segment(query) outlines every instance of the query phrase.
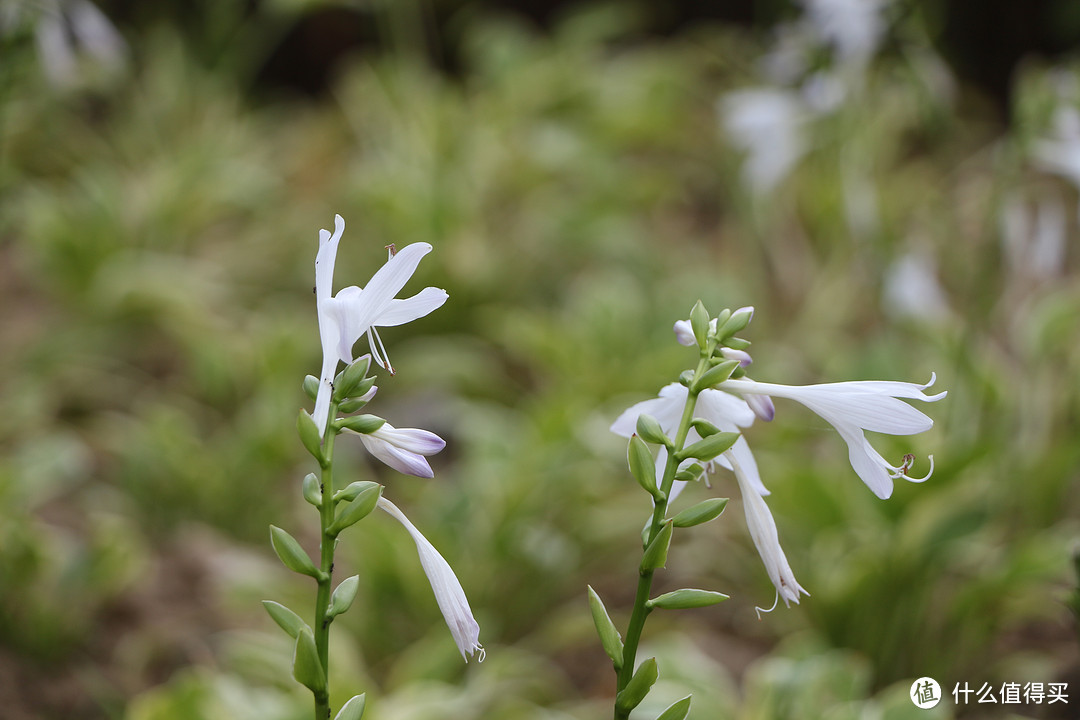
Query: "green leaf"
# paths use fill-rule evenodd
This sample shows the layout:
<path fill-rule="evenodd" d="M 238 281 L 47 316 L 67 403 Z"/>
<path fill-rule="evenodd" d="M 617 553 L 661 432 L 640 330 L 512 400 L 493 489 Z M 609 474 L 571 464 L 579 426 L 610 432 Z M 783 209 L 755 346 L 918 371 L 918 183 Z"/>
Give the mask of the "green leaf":
<path fill-rule="evenodd" d="M 336 421 L 336 425 L 341 428 L 350 430 L 362 434 L 369 434 L 374 432 L 385 424 L 387 420 L 374 415 L 366 414 L 341 419 Z"/>
<path fill-rule="evenodd" d="M 722 593 L 697 589 L 681 589 L 666 593 L 646 602 L 646 607 L 668 609 L 684 609 L 706 607 L 720 603 L 730 597 Z"/>
<path fill-rule="evenodd" d="M 327 530 L 327 534 L 331 537 L 335 537 L 342 531 L 368 515 L 374 510 L 384 487 L 372 482 L 372 486 L 363 490 L 338 513 L 334 521 Z"/>
<path fill-rule="evenodd" d="M 636 432 L 646 442 L 668 446 L 672 446 L 672 441 L 667 437 L 658 421 L 655 417 L 647 414 L 640 414 L 636 424 Z"/>
<path fill-rule="evenodd" d="M 612 661 L 616 670 L 622 667 L 623 643 L 620 634 L 609 617 L 601 599 L 591 586 L 588 586 L 588 591 L 590 611 L 604 650 Z"/>
<path fill-rule="evenodd" d="M 728 379 L 734 370 L 740 366 L 738 360 L 726 360 L 704 372 L 690 388 L 692 392 L 698 393 L 705 389 L 712 387 Z"/>
<path fill-rule="evenodd" d="M 710 321 L 708 313 L 702 302 L 698 300 L 692 309 L 690 316 L 690 323 L 697 343 L 700 348 L 704 348 L 706 345 Z"/>
<path fill-rule="evenodd" d="M 265 600 L 261 602 L 273 620 L 288 634 L 295 639 L 301 630 L 308 627 L 304 621 L 293 611 L 285 606 L 273 601 Z"/>
<path fill-rule="evenodd" d="M 314 419 L 306 410 L 301 409 L 298 416 L 297 423 L 297 428 L 299 436 L 304 446 L 312 456 L 316 458 L 320 465 L 324 465 L 325 461 L 322 450 L 320 433 Z"/>
<path fill-rule="evenodd" d="M 334 591 L 332 595 L 327 613 L 328 617 L 332 618 L 343 613 L 348 610 L 357 595 L 359 584 L 359 578 L 357 574 L 342 581 Z"/>
<path fill-rule="evenodd" d="M 341 501 L 350 501 L 357 497 L 362 492 L 367 489 L 378 485 L 378 483 L 367 481 L 356 481 L 335 493 L 333 499 L 335 503 Z"/>
<path fill-rule="evenodd" d="M 624 689 L 617 694 L 615 703 L 617 710 L 623 713 L 628 713 L 642 701 L 655 683 L 658 677 L 658 670 L 655 658 L 649 658 L 640 665 Z"/>
<path fill-rule="evenodd" d="M 645 550 L 643 556 L 640 567 L 642 572 L 648 572 L 665 566 L 666 562 L 668 549 L 672 535 L 672 523 L 668 520 Z"/>
<path fill-rule="evenodd" d="M 728 501 L 728 498 L 710 498 L 683 510 L 674 517 L 672 522 L 675 527 L 686 528 L 709 522 L 719 516 L 724 510 Z"/>
<path fill-rule="evenodd" d="M 340 401 L 364 394 L 355 392 L 360 384 L 365 380 L 370 364 L 371 356 L 365 355 L 347 367 L 335 378 L 333 399 Z"/>
<path fill-rule="evenodd" d="M 304 379 L 302 387 L 305 393 L 312 402 L 316 401 L 320 382 L 318 378 L 312 375 L 307 375 Z"/>
<path fill-rule="evenodd" d="M 739 437 L 739 433 L 733 432 L 719 432 L 692 444 L 675 455 L 679 462 L 688 458 L 692 458 L 703 461 L 710 461 L 731 447 Z"/>
<path fill-rule="evenodd" d="M 298 633 L 293 662 L 293 674 L 295 679 L 316 694 L 326 693 L 327 685 L 326 673 L 321 663 L 312 632 L 307 628 L 302 628 Z"/>
<path fill-rule="evenodd" d="M 641 487 L 647 491 L 655 499 L 660 501 L 664 500 L 664 493 L 657 487 L 655 473 L 655 460 L 645 441 L 635 434 L 631 437 L 628 447 L 628 461 L 631 472 Z"/>
<path fill-rule="evenodd" d="M 335 717 L 335 720 L 361 720 L 365 709 L 366 699 L 365 694 L 361 694 L 353 697 L 342 707 Z"/>
<path fill-rule="evenodd" d="M 320 507 L 322 501 L 321 484 L 317 476 L 312 473 L 308 473 L 305 477 L 302 484 L 303 497 L 307 502 L 316 507 Z"/>
<path fill-rule="evenodd" d="M 323 574 L 314 564 L 308 555 L 294 538 L 281 528 L 271 525 L 271 539 L 272 545 L 279 558 L 287 568 L 301 574 L 307 575 L 320 580 Z"/>
<path fill-rule="evenodd" d="M 656 720 L 684 720 L 688 713 L 691 705 L 691 696 L 687 696 L 668 707 Z"/>

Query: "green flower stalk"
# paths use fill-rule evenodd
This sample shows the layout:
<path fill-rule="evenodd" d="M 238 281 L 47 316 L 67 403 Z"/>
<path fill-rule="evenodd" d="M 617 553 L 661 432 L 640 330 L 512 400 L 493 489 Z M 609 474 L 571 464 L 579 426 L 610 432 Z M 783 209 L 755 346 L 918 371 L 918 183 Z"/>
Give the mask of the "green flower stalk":
<path fill-rule="evenodd" d="M 331 718 L 329 631 L 333 620 L 351 607 L 359 588 L 359 575 L 350 576 L 334 587 L 335 549 L 340 534 L 379 508 L 401 523 L 415 542 L 422 565 L 457 646 L 465 659 L 483 650 L 479 643 L 479 630 L 461 586 L 448 563 L 394 504 L 382 496 L 383 487 L 376 482 L 360 481 L 339 488 L 334 473 L 334 446 L 338 434 L 357 435 L 370 454 L 401 473 L 429 478 L 434 475 L 426 458 L 442 450 L 446 442 L 427 430 L 394 427 L 378 416 L 367 414 L 337 417 L 362 410 L 376 395 L 375 378 L 368 375 L 372 359 L 394 374 L 375 327 L 399 325 L 426 315 L 444 304 L 448 294 L 441 289 L 429 287 L 409 299 L 395 298 L 432 246 L 422 242 L 410 245 L 391 255 L 363 289 L 352 285 L 332 295 L 333 268 L 345 221 L 336 215 L 334 234 L 322 229 L 316 263 L 316 297 L 323 358 L 321 377 L 308 376 L 302 386 L 315 405 L 312 415 L 301 409 L 296 423 L 301 442 L 319 465 L 320 475 L 308 474 L 302 482 L 302 497 L 319 511 L 320 533 L 318 565 L 295 538 L 281 528 L 271 526 L 271 543 L 286 568 L 315 579 L 317 587 L 312 626 L 293 610 L 270 600 L 263 604 L 276 623 L 296 641 L 292 675 L 313 693 L 315 720 Z M 358 695 L 346 702 L 336 716 L 336 720 L 361 720 L 366 696 Z M 366 333 L 373 353 L 353 361 L 352 346 Z M 338 374 L 337 366 L 344 361 L 347 367 Z"/>
<path fill-rule="evenodd" d="M 907 477 L 914 456 L 906 456 L 899 465 L 891 465 L 866 441 L 864 430 L 900 435 L 916 434 L 932 427 L 931 419 L 898 398 L 936 402 L 946 393 L 928 396 L 922 392 L 930 386 L 897 382 L 849 382 L 796 387 L 752 381 L 745 376 L 752 359 L 746 351 L 750 343 L 736 336 L 752 319 L 753 307 L 725 310 L 713 319 L 699 301 L 688 319 L 674 324 L 677 342 L 698 349 L 698 364 L 660 391 L 658 398 L 635 404 L 614 421 L 612 431 L 629 439 L 628 464 L 632 475 L 651 498 L 652 514 L 642 536 L 643 548 L 636 595 L 624 639 L 615 628 L 599 596 L 589 587 L 590 608 L 605 651 L 611 659 L 616 673 L 615 720 L 626 720 L 659 677 L 654 658 L 637 663 L 637 653 L 645 623 L 652 610 L 704 607 L 721 602 L 729 596 L 714 591 L 686 588 L 651 597 L 654 574 L 666 565 L 674 531 L 705 524 L 719 516 L 727 504 L 726 498 L 710 498 L 669 517 L 669 507 L 687 485 L 724 468 L 735 474 L 750 534 L 776 591 L 776 601 L 798 604 L 801 596 L 810 594 L 798 583 L 780 545 L 777 527 L 764 498 L 770 494 L 762 482 L 754 457 L 740 430 L 753 424 L 755 419 L 772 420 L 775 412 L 771 397 L 790 398 L 810 408 L 835 427 L 847 444 L 852 467 L 874 493 L 884 499 L 892 493 L 892 480 L 901 478 L 916 482 L 927 480 L 934 465 L 923 479 Z M 657 720 L 683 720 L 689 711 L 691 698 L 684 698 L 667 708 Z"/>

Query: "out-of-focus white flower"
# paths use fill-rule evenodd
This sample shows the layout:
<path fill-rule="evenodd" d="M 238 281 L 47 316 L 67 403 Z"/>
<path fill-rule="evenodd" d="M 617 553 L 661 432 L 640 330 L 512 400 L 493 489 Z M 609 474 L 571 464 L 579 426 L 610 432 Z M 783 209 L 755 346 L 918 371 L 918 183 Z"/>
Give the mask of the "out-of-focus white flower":
<path fill-rule="evenodd" d="M 659 397 L 638 403 L 623 412 L 610 428 L 613 433 L 628 438 L 635 434 L 638 417 L 643 414 L 651 415 L 658 421 L 666 434 L 672 436 L 677 432 L 688 395 L 688 388 L 678 383 L 671 383 L 660 390 Z M 739 397 L 718 390 L 706 389 L 699 394 L 694 415 L 709 422 L 724 432 L 738 432 L 738 428 L 752 425 L 755 415 L 747 403 Z M 730 450 L 741 462 L 749 481 L 760 495 L 769 495 L 768 491 L 762 483 L 756 462 L 745 439 L 741 435 Z M 662 446 L 657 453 L 656 471 L 657 483 L 661 480 L 667 459 L 667 451 Z M 714 470 L 713 463 L 732 470 L 727 458 L 722 455 L 706 465 L 707 470 Z M 668 501 L 675 499 L 681 492 L 686 482 L 675 480 Z M 686 440 L 687 446 L 701 439 L 699 434 L 691 427 Z"/>
<path fill-rule="evenodd" d="M 436 549 L 396 506 L 381 496 L 377 502 L 378 506 L 401 523 L 414 540 L 422 566 L 433 590 L 437 602 L 462 657 L 467 661 L 470 656 L 479 653 L 478 661 L 483 661 L 485 653 L 479 642 L 480 627 L 474 617 L 461 584 L 448 563 Z"/>
<path fill-rule="evenodd" d="M 888 381 L 856 381 L 798 386 L 792 386 L 741 379 L 728 380 L 720 384 L 720 389 L 746 396 L 764 395 L 795 400 L 810 409 L 832 425 L 848 445 L 850 463 L 865 484 L 881 499 L 889 498 L 893 489 L 893 479 L 904 479 L 914 482 L 922 482 L 929 478 L 933 470 L 933 457 L 929 473 L 924 478 L 911 478 L 907 473 L 914 458 L 908 455 L 899 466 L 892 466 L 871 446 L 863 431 L 867 431 L 898 435 L 911 435 L 930 429 L 934 422 L 923 413 L 898 399 L 903 398 L 931 402 L 939 400 L 946 396 L 946 391 L 928 397 L 923 391 L 934 383 L 934 375 L 926 385 Z"/>
<path fill-rule="evenodd" d="M 895 261 L 887 272 L 884 284 L 883 293 L 886 310 L 894 316 L 924 321 L 933 321 L 945 318 L 949 313 L 948 301 L 938 279 L 937 268 L 933 258 L 925 253 L 912 251 L 905 254 Z"/>
<path fill-rule="evenodd" d="M 101 11 L 90 0 L 44 0 L 38 3 L 35 33 L 39 54 L 46 77 L 55 87 L 72 87 L 93 74 L 113 72 L 124 66 L 129 49 L 120 34 Z"/>
<path fill-rule="evenodd" d="M 1010 270 L 1018 275 L 1038 281 L 1047 280 L 1060 274 L 1064 266 L 1066 249 L 1067 225 L 1064 209 L 1060 201 L 1055 198 L 1043 198 L 1036 202 L 1033 207 L 1027 205 L 1019 198 L 1014 196 L 1007 200 L 1002 211 L 1002 237 L 1003 247 Z"/>
<path fill-rule="evenodd" d="M 876 52 L 885 28 L 882 12 L 886 4 L 880 0 L 803 0 L 806 16 L 818 37 L 835 48 L 840 61 L 862 64 Z"/>
<path fill-rule="evenodd" d="M 751 478 L 747 477 L 736 454 L 729 450 L 724 455 L 734 472 L 743 500 L 743 504 L 749 532 L 762 560 L 768 575 L 777 590 L 778 596 L 789 607 L 791 602 L 798 604 L 800 593 L 810 595 L 797 581 L 779 542 L 778 533 L 774 519 L 763 497 L 757 490 Z"/>
<path fill-rule="evenodd" d="M 441 451 L 445 446 L 445 441 L 437 435 L 426 430 L 410 428 L 396 429 L 387 422 L 371 433 L 359 433 L 345 428 L 345 432 L 358 435 L 368 452 L 387 465 L 402 473 L 418 477 L 433 478 L 433 472 L 425 456 L 431 456 Z"/>
<path fill-rule="evenodd" d="M 1051 138 L 1037 141 L 1033 146 L 1032 155 L 1036 165 L 1045 171 L 1056 174 L 1071 182 L 1075 187 L 1080 188 L 1080 112 L 1075 107 L 1061 106 L 1056 111 L 1054 117 L 1054 132 Z"/>
<path fill-rule="evenodd" d="M 758 88 L 735 91 L 727 94 L 719 101 L 719 111 L 724 129 L 737 147 L 746 152 L 743 169 L 744 178 L 753 191 L 760 195 L 768 194 L 788 175 L 806 149 L 802 126 L 806 118 L 806 111 L 797 95 L 791 92 L 772 88 Z"/>
<path fill-rule="evenodd" d="M 367 334 L 374 359 L 383 367 L 392 371 L 375 328 L 400 325 L 425 316 L 445 303 L 448 296 L 445 290 L 429 286 L 407 300 L 394 298 L 414 273 L 422 257 L 433 249 L 429 243 L 410 244 L 395 254 L 374 274 L 366 287 L 348 286 L 333 296 L 332 287 L 337 248 L 344 229 L 344 221 L 340 215 L 335 215 L 335 233 L 320 229 L 318 251 L 315 263 L 316 273 L 316 299 L 323 360 L 320 383 L 313 415 L 321 434 L 325 433 L 332 390 L 332 383 L 339 362 L 353 363 L 352 347 L 362 335 Z"/>

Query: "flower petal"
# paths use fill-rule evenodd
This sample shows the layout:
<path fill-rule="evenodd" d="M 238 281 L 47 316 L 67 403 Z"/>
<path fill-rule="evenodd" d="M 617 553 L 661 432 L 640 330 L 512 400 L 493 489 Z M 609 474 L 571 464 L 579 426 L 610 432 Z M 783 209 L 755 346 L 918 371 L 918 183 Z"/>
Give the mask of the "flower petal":
<path fill-rule="evenodd" d="M 483 661 L 485 652 L 479 642 L 479 626 L 474 617 L 463 589 L 453 570 L 437 550 L 394 504 L 380 496 L 378 506 L 397 520 L 405 527 L 415 542 L 421 564 L 434 592 L 437 602 L 459 651 L 467 662 L 469 656 L 479 652 L 479 661 Z"/>
<path fill-rule="evenodd" d="M 406 323 L 427 315 L 444 304 L 448 298 L 447 292 L 443 289 L 432 287 L 427 287 L 417 294 L 407 299 L 393 299 L 386 310 L 379 314 L 372 324 L 381 327 L 397 326 Z"/>
<path fill-rule="evenodd" d="M 434 475 L 429 463 L 424 456 L 398 447 L 391 443 L 370 434 L 355 433 L 359 436 L 368 452 L 385 464 L 401 473 L 423 478 L 432 478 Z M 353 432 L 346 429 L 345 432 Z"/>

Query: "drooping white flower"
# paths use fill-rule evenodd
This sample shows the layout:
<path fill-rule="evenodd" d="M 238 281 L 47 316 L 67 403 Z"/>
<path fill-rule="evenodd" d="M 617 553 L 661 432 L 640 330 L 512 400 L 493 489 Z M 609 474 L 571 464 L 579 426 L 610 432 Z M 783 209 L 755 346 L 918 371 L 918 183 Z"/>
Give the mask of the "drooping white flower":
<path fill-rule="evenodd" d="M 946 391 L 928 397 L 923 391 L 932 385 L 937 376 L 933 376 L 926 385 L 887 381 L 856 381 L 798 386 L 791 386 L 740 379 L 727 380 L 720 385 L 721 389 L 747 396 L 758 395 L 786 398 L 801 403 L 830 423 L 847 443 L 852 467 L 868 487 L 881 499 L 889 498 L 893 489 L 893 480 L 902 478 L 914 482 L 921 482 L 929 478 L 933 471 L 933 457 L 929 473 L 923 478 L 912 478 L 906 475 L 912 461 L 907 457 L 899 466 L 892 466 L 874 449 L 864 435 L 864 431 L 878 432 L 895 435 L 911 435 L 930 429 L 934 422 L 922 412 L 903 402 L 899 398 L 933 402 L 946 396 Z"/>
<path fill-rule="evenodd" d="M 483 661 L 485 653 L 479 642 L 480 628 L 473 615 L 463 588 L 450 566 L 438 551 L 394 504 L 380 496 L 378 506 L 397 520 L 404 526 L 414 540 L 422 566 L 435 594 L 436 600 L 459 650 L 466 662 L 470 656 L 479 652 L 478 661 Z"/>
<path fill-rule="evenodd" d="M 352 347 L 362 335 L 367 334 L 373 355 L 377 363 L 393 372 L 382 348 L 376 328 L 400 325 L 425 316 L 442 305 L 448 296 L 445 290 L 429 286 L 408 299 L 394 299 L 415 271 L 421 258 L 433 249 L 429 243 L 410 244 L 393 255 L 373 276 L 365 288 L 351 286 L 344 288 L 334 296 L 332 291 L 334 267 L 338 245 L 344 229 L 344 219 L 335 214 L 335 233 L 320 229 L 318 251 L 316 259 L 316 298 L 323 359 L 319 390 L 313 415 L 321 434 L 325 433 L 332 390 L 331 385 L 339 362 L 353 363 Z"/>
<path fill-rule="evenodd" d="M 681 420 L 688 393 L 687 388 L 679 383 L 671 383 L 660 390 L 659 397 L 638 403 L 623 412 L 610 428 L 613 433 L 628 438 L 635 434 L 638 417 L 644 413 L 655 418 L 669 437 L 676 433 Z M 705 389 L 699 395 L 693 416 L 708 421 L 724 432 L 737 432 L 740 427 L 749 427 L 753 423 L 755 415 L 746 402 L 740 398 L 719 390 Z M 769 492 L 763 485 L 755 460 L 745 439 L 741 435 L 730 450 L 740 461 L 749 480 L 759 494 L 768 496 Z M 660 482 L 667 459 L 667 451 L 662 446 L 656 455 L 657 481 Z M 726 457 L 722 455 L 706 465 L 707 470 L 714 470 L 713 462 L 730 470 L 731 466 Z M 685 486 L 687 482 L 675 480 L 668 501 L 674 500 Z M 702 438 L 692 427 L 687 435 L 686 444 L 692 444 Z"/>
<path fill-rule="evenodd" d="M 435 455 L 445 447 L 445 441 L 436 434 L 422 429 L 406 428 L 398 429 L 386 423 L 371 433 L 357 433 L 346 428 L 345 432 L 358 435 L 368 452 L 387 465 L 402 473 L 424 478 L 433 478 L 433 472 L 425 456 Z"/>
<path fill-rule="evenodd" d="M 724 454 L 735 475 L 743 500 L 743 504 L 749 532 L 763 562 L 767 573 L 775 587 L 779 598 L 783 600 L 788 607 L 792 601 L 798 605 L 800 593 L 810 595 L 798 583 L 779 543 L 778 532 L 774 519 L 764 499 L 755 486 L 753 481 L 744 470 L 736 453 L 729 450 Z"/>

